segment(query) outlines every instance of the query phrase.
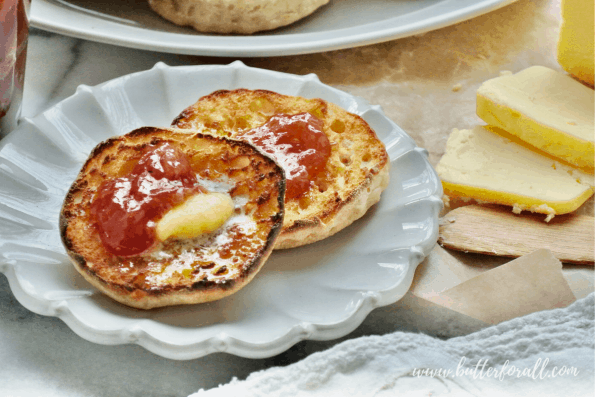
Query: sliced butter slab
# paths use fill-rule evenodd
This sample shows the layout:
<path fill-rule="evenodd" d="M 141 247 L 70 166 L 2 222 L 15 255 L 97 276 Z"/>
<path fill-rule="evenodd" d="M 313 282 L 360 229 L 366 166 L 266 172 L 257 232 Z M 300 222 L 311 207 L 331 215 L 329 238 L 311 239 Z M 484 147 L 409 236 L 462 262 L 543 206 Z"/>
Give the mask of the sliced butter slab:
<path fill-rule="evenodd" d="M 516 214 L 525 209 L 534 212 L 548 214 L 548 221 L 556 214 L 572 212 L 582 205 L 593 193 L 593 176 L 562 163 L 545 153 L 536 151 L 513 136 L 498 128 L 490 126 L 478 126 L 470 130 L 453 130 L 448 140 L 446 150 L 436 169 L 442 181 L 445 194 L 452 197 L 472 198 L 482 202 L 510 205 Z"/>
<path fill-rule="evenodd" d="M 594 86 L 595 55 L 594 54 L 594 34 L 595 2 L 592 0 L 563 0 L 561 4 L 562 20 L 558 44 L 558 62 L 565 70 L 587 84 Z"/>
<path fill-rule="evenodd" d="M 215 231 L 224 224 L 226 220 L 232 216 L 234 209 L 234 204 L 228 193 L 199 193 L 189 198 L 183 203 L 167 212 L 156 224 L 156 233 L 157 237 L 161 242 L 171 237 L 187 239 Z"/>
<path fill-rule="evenodd" d="M 529 144 L 592 173 L 594 168 L 595 110 L 595 92 L 567 75 L 541 66 L 534 66 L 513 75 L 504 75 L 484 82 L 477 91 L 477 114 L 487 123 L 501 128 L 518 137 Z"/>

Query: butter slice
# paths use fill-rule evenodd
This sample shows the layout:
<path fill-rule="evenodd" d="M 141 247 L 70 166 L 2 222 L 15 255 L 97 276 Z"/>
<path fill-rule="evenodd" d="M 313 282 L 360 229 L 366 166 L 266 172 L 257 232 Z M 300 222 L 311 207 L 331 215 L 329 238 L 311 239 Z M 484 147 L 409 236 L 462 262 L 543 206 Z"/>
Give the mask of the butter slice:
<path fill-rule="evenodd" d="M 445 194 L 452 197 L 472 198 L 482 202 L 510 205 L 516 214 L 525 209 L 534 212 L 548 214 L 548 221 L 555 215 L 574 211 L 584 203 L 593 193 L 593 177 L 579 170 L 557 161 L 546 154 L 535 151 L 521 141 L 498 128 L 490 126 L 478 126 L 470 130 L 453 130 L 448 140 L 446 150 L 436 169 L 442 181 Z"/>
<path fill-rule="evenodd" d="M 199 193 L 189 198 L 182 204 L 169 210 L 157 223 L 156 228 L 156 233 L 157 237 L 161 242 L 171 237 L 180 238 L 191 238 L 215 231 L 224 224 L 226 220 L 230 218 L 234 210 L 234 204 L 229 194 L 223 193 Z"/>
<path fill-rule="evenodd" d="M 541 66 L 533 66 L 513 75 L 504 75 L 484 82 L 477 91 L 477 114 L 487 123 L 501 128 L 533 146 L 580 168 L 590 173 L 594 171 L 595 107 L 595 92 L 567 75 Z"/>
<path fill-rule="evenodd" d="M 595 55 L 594 54 L 594 23 L 595 17 L 594 6 L 595 2 L 592 0 L 563 0 L 561 5 L 562 17 L 562 21 L 558 45 L 558 62 L 565 70 L 587 84 L 594 86 Z"/>

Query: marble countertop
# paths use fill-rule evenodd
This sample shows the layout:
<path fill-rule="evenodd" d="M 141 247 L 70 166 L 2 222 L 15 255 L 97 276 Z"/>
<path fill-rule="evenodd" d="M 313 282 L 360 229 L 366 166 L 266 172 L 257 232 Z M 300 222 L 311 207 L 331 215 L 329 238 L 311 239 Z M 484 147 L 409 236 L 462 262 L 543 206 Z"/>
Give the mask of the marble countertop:
<path fill-rule="evenodd" d="M 481 17 L 419 36 L 363 47 L 301 56 L 241 59 L 246 65 L 299 74 L 316 73 L 323 82 L 357 95 L 382 106 L 386 114 L 430 152 L 430 161 L 435 165 L 443 152 L 448 134 L 453 128 L 465 128 L 481 122 L 474 114 L 475 90 L 482 80 L 497 75 L 500 70 L 517 70 L 538 63 L 559 70 L 553 49 L 557 33 L 559 2 L 552 0 L 521 1 Z M 420 315 L 424 311 L 407 295 L 401 302 L 373 311 L 359 328 L 350 335 L 335 341 L 302 341 L 285 353 L 266 359 L 246 359 L 220 353 L 189 361 L 174 361 L 157 356 L 136 345 L 107 346 L 94 344 L 79 337 L 57 318 L 40 316 L 28 311 L 16 301 L 4 276 L 0 276 L 0 388 L 6 396 L 187 396 L 201 388 L 208 389 L 236 378 L 243 379 L 256 370 L 292 363 L 348 338 L 396 331 L 419 332 L 442 338 L 465 335 L 482 327 L 480 323 L 446 312 L 433 317 Z M 31 33 L 28 53 L 23 111 L 23 117 L 32 117 L 74 93 L 79 84 L 94 85 L 130 73 L 149 69 L 161 61 L 171 66 L 194 64 L 228 64 L 236 59 L 177 55 L 131 49 L 71 38 L 34 29 Z M 507 262 L 503 259 L 451 253 L 461 262 L 488 269 Z M 592 290 L 593 268 L 564 267 L 567 278 L 584 280 L 584 297 Z M 580 211 L 593 216 L 593 199 Z"/>

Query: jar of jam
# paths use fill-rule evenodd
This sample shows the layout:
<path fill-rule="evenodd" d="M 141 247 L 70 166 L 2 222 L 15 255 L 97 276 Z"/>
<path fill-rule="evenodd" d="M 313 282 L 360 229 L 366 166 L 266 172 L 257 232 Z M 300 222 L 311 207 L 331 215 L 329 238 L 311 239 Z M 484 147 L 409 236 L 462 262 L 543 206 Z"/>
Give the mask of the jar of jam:
<path fill-rule="evenodd" d="M 30 6 L 30 0 L 0 0 L 0 139 L 16 127 L 17 120 L 20 115 L 22 99 L 29 23 L 28 18 Z"/>

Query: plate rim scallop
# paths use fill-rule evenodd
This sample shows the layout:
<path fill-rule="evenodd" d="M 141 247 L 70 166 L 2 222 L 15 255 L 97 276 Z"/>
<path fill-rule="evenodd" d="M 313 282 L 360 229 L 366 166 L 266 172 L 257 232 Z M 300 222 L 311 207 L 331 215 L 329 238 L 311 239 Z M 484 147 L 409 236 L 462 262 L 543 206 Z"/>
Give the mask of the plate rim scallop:
<path fill-rule="evenodd" d="M 4 147 L 14 141 L 19 131 L 29 124 L 43 131 L 37 124 L 49 112 L 73 101 L 82 93 L 94 93 L 109 84 L 116 84 L 133 79 L 141 79 L 148 73 L 176 74 L 181 73 L 203 74 L 212 71 L 231 73 L 231 84 L 238 84 L 238 73 L 274 79 L 297 81 L 299 89 L 310 86 L 326 95 L 332 102 L 343 101 L 349 105 L 347 110 L 358 114 L 368 121 L 374 117 L 391 130 L 388 135 L 396 139 L 388 150 L 390 155 L 392 147 L 405 147 L 404 151 L 391 158 L 391 163 L 408 154 L 419 157 L 428 171 L 429 183 L 435 187 L 427 196 L 403 203 L 399 207 L 425 205 L 430 207 L 431 216 L 428 236 L 419 243 L 412 246 L 398 248 L 407 251 L 407 269 L 400 279 L 391 287 L 376 291 L 356 291 L 359 295 L 354 308 L 348 316 L 333 323 L 320 323 L 297 321 L 280 336 L 263 343 L 254 343 L 231 336 L 224 331 L 189 343 L 177 344 L 169 340 L 161 339 L 144 330 L 141 324 L 151 319 L 136 318 L 131 325 L 124 324 L 116 330 L 99 330 L 87 324 L 70 309 L 68 299 L 49 300 L 34 294 L 17 275 L 18 261 L 2 260 L 6 241 L 0 233 L 0 271 L 7 277 L 11 291 L 19 302 L 29 310 L 42 315 L 57 317 L 63 321 L 79 336 L 94 343 L 110 345 L 134 343 L 162 357 L 179 360 L 195 359 L 216 352 L 225 352 L 247 358 L 265 358 L 281 353 L 302 340 L 327 340 L 339 338 L 346 335 L 358 327 L 373 309 L 393 303 L 402 298 L 409 289 L 416 268 L 435 246 L 438 235 L 438 216 L 443 207 L 441 182 L 428 160 L 428 151 L 416 146 L 414 141 L 399 127 L 385 116 L 380 106 L 368 104 L 365 100 L 321 83 L 315 74 L 301 76 L 248 67 L 238 60 L 227 65 L 169 66 L 160 62 L 151 69 L 119 77 L 93 87 L 80 86 L 75 93 L 32 119 L 26 119 L 19 127 L 0 142 L 0 159 L 4 158 Z M 280 89 L 281 93 L 293 95 Z"/>

